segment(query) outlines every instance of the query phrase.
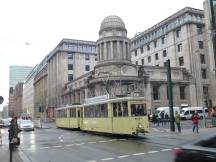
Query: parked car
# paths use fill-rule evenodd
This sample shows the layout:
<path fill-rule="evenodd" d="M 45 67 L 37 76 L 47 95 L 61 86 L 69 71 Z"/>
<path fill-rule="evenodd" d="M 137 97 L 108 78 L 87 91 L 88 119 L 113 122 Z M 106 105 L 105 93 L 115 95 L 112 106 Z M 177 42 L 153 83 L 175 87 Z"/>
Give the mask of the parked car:
<path fill-rule="evenodd" d="M 11 118 L 3 118 L 5 119 L 0 119 L 0 123 L 1 127 L 9 127 Z"/>
<path fill-rule="evenodd" d="M 197 112 L 200 117 L 200 119 L 203 119 L 205 114 L 205 117 L 209 116 L 208 115 L 208 110 L 207 108 L 199 107 L 185 107 L 187 108 L 183 108 L 181 109 L 181 113 L 180 115 L 182 119 L 187 119 L 185 120 L 190 119 L 191 119 L 191 118 L 195 111 L 197 111 Z"/>
<path fill-rule="evenodd" d="M 184 145 L 179 148 L 175 150 L 175 162 L 216 162 L 216 133 L 213 133 L 215 134 L 211 136 L 200 140 L 198 140 L 190 144 Z"/>
<path fill-rule="evenodd" d="M 18 120 L 18 125 L 20 129 L 25 131 L 26 130 L 30 130 L 34 131 L 34 123 L 30 120 L 24 120 L 20 119 L 22 120 Z"/>

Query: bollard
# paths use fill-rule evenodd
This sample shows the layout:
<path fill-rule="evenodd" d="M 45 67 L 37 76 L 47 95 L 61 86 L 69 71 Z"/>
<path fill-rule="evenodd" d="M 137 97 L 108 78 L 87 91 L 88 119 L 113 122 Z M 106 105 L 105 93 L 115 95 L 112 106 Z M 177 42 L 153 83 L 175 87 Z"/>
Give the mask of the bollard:
<path fill-rule="evenodd" d="M 10 162 L 13 162 L 13 152 L 12 154 L 14 145 L 11 141 L 9 144 L 10 157 L 9 158 Z"/>

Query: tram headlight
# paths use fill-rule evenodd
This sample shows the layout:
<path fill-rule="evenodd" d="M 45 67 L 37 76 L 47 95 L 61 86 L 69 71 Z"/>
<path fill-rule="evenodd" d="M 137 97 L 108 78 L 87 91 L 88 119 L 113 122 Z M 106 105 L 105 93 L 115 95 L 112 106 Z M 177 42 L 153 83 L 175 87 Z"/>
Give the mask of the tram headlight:
<path fill-rule="evenodd" d="M 138 129 L 139 127 L 140 129 L 144 127 L 143 125 L 139 123 L 138 125 Z"/>

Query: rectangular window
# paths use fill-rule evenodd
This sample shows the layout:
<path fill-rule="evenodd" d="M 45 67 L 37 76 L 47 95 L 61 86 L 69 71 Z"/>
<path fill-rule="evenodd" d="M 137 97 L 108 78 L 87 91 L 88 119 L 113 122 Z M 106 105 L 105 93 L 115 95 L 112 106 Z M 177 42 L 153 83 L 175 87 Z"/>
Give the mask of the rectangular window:
<path fill-rule="evenodd" d="M 202 79 L 206 79 L 207 78 L 206 69 L 201 69 Z"/>
<path fill-rule="evenodd" d="M 68 53 L 68 59 L 73 59 L 73 53 Z"/>
<path fill-rule="evenodd" d="M 161 40 L 162 44 L 165 44 L 165 37 L 162 37 Z"/>
<path fill-rule="evenodd" d="M 90 71 L 90 66 L 89 65 L 85 65 L 85 71 Z"/>
<path fill-rule="evenodd" d="M 73 70 L 73 64 L 68 64 L 68 70 Z"/>
<path fill-rule="evenodd" d="M 182 51 L 182 43 L 181 43 L 177 45 L 177 51 L 180 52 Z"/>
<path fill-rule="evenodd" d="M 203 86 L 203 96 L 204 98 L 208 98 L 208 87 L 207 86 Z"/>
<path fill-rule="evenodd" d="M 154 48 L 158 47 L 157 46 L 157 41 L 154 41 Z"/>
<path fill-rule="evenodd" d="M 184 60 L 183 56 L 181 57 L 179 57 L 179 66 L 184 66 Z"/>
<path fill-rule="evenodd" d="M 144 65 L 144 59 L 140 60 L 142 61 L 142 65 Z"/>
<path fill-rule="evenodd" d="M 143 53 L 143 48 L 144 47 L 140 48 L 141 54 Z"/>
<path fill-rule="evenodd" d="M 159 86 L 153 86 L 153 100 L 159 100 Z"/>
<path fill-rule="evenodd" d="M 157 52 L 155 55 L 155 60 L 158 60 L 159 59 L 158 54 Z"/>
<path fill-rule="evenodd" d="M 137 50 L 134 50 L 134 55 L 137 56 Z"/>
<path fill-rule="evenodd" d="M 147 51 L 151 50 L 150 49 L 150 44 L 148 44 L 147 47 Z"/>
<path fill-rule="evenodd" d="M 90 58 L 89 54 L 85 54 L 85 60 L 89 60 Z"/>
<path fill-rule="evenodd" d="M 185 86 L 180 86 L 180 98 L 181 100 L 186 99 L 185 94 Z"/>
<path fill-rule="evenodd" d="M 151 56 L 148 56 L 148 61 L 150 64 L 151 60 Z"/>
<path fill-rule="evenodd" d="M 181 29 L 177 29 L 176 32 L 176 38 L 179 38 L 180 36 Z"/>
<path fill-rule="evenodd" d="M 68 74 L 68 81 L 72 81 L 73 79 L 73 74 Z"/>
<path fill-rule="evenodd" d="M 199 49 L 203 49 L 204 48 L 203 41 L 198 41 Z"/>
<path fill-rule="evenodd" d="M 205 64 L 205 55 L 204 54 L 200 54 L 200 60 L 201 64 Z"/>
<path fill-rule="evenodd" d="M 197 34 L 202 34 L 202 26 L 198 25 L 197 26 Z"/>
<path fill-rule="evenodd" d="M 166 57 L 167 55 L 167 51 L 165 50 L 163 50 L 163 57 Z"/>

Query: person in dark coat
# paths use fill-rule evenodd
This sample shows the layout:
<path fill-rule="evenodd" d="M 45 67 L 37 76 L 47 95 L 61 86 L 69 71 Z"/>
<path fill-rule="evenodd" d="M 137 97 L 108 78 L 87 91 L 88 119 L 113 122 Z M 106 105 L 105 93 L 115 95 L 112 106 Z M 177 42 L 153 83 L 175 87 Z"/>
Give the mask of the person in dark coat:
<path fill-rule="evenodd" d="M 17 139 L 17 143 L 19 144 L 18 133 L 21 131 L 18 126 L 17 121 L 17 117 L 13 117 L 11 121 L 11 123 L 9 127 L 9 131 L 8 129 L 9 133 L 9 140 L 11 143 L 13 139 Z"/>

